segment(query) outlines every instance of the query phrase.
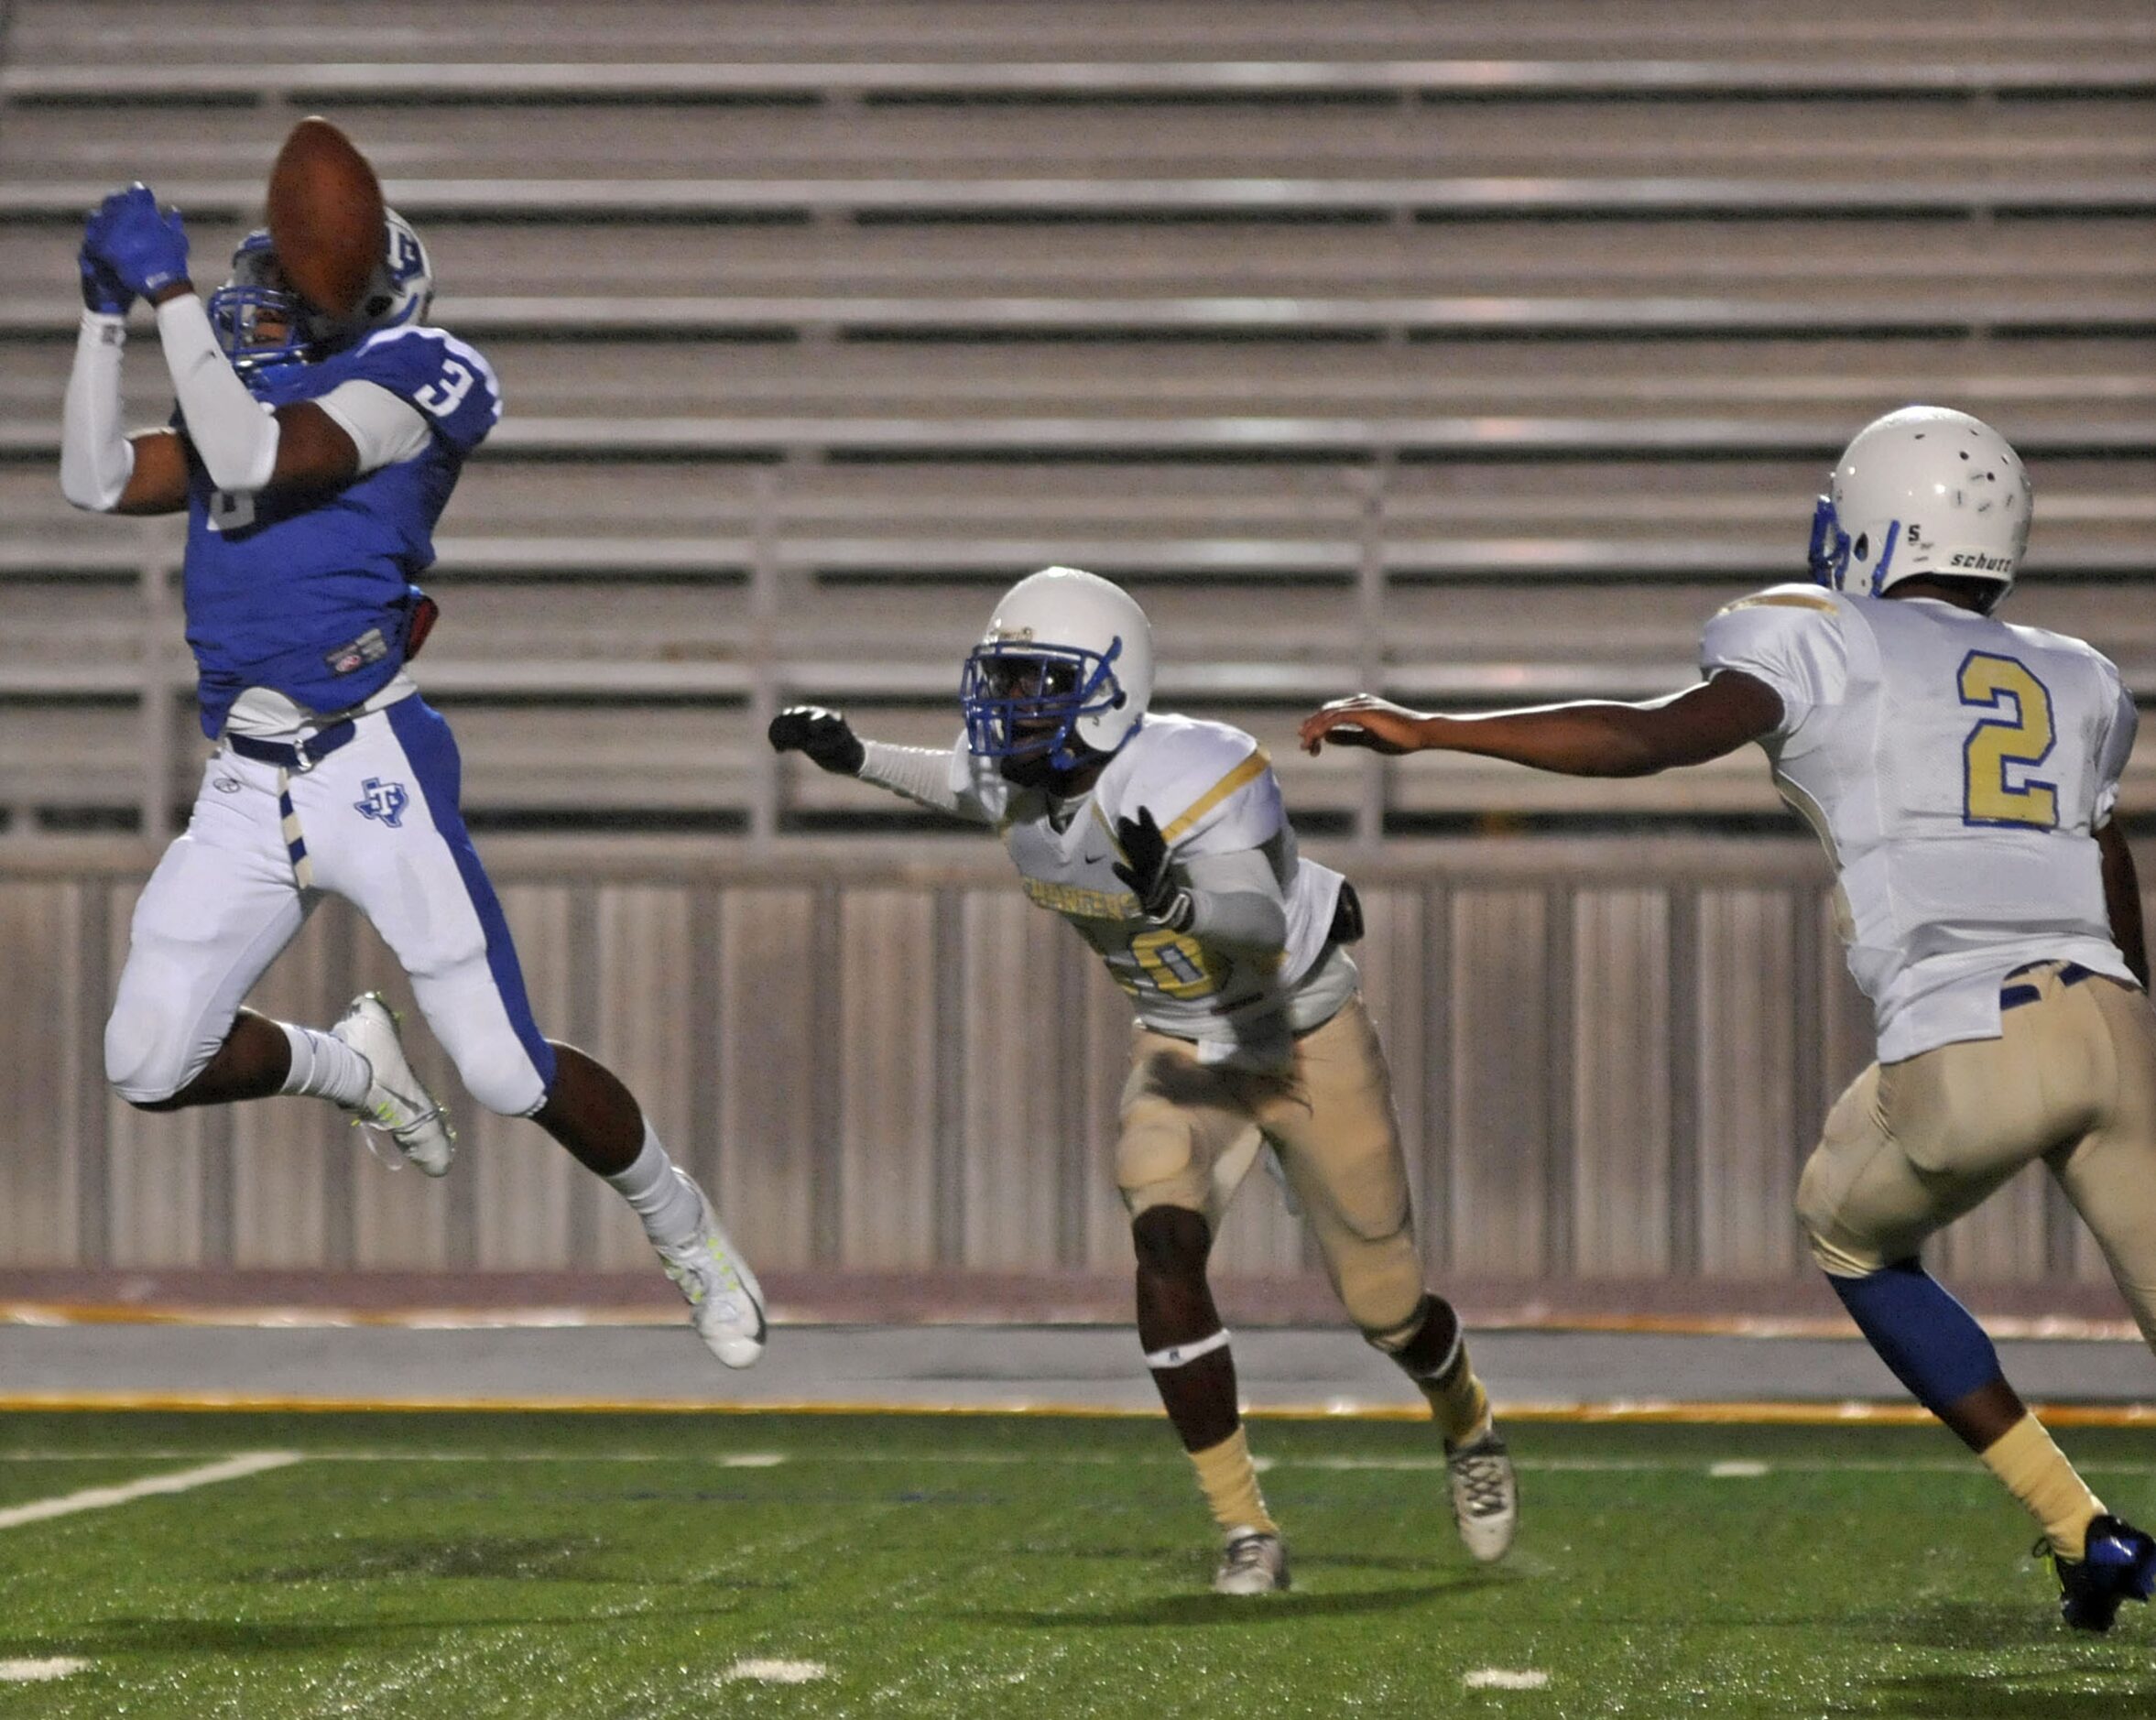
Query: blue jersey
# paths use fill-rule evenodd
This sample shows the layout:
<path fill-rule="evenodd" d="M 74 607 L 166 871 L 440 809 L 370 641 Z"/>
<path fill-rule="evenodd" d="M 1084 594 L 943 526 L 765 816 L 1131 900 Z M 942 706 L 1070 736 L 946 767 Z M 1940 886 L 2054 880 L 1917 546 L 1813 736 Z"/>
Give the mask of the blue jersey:
<path fill-rule="evenodd" d="M 332 495 L 302 490 L 235 496 L 215 490 L 198 462 L 191 468 L 184 579 L 187 637 L 197 662 L 201 717 L 205 735 L 218 736 L 234 700 L 250 685 L 272 689 L 315 711 L 341 710 L 361 702 L 388 682 L 405 661 L 407 622 L 418 593 L 412 581 L 434 561 L 431 534 L 468 454 L 497 423 L 503 408 L 495 376 L 478 351 L 437 328 L 408 327 L 383 331 L 320 362 L 267 366 L 246 376 L 251 392 L 271 408 L 321 397 L 346 380 L 368 381 L 408 401 L 425 414 L 434 432 L 425 452 L 365 474 Z"/>

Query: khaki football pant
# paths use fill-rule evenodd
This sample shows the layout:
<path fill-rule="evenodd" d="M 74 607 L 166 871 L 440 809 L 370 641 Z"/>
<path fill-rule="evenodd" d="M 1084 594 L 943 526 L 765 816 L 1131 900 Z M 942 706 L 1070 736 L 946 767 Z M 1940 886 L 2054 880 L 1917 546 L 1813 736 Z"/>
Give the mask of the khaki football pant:
<path fill-rule="evenodd" d="M 1927 1236 L 1977 1205 L 2032 1159 L 2042 1159 L 2099 1243 L 2145 1336 L 2156 1345 L 2156 1012 L 2141 990 L 2098 975 L 2063 979 L 2059 963 L 2013 975 L 2008 987 L 2033 986 L 2038 997 L 2002 1010 L 2000 1039 L 1954 1043 L 1862 1073 L 1835 1104 L 1802 1179 L 1797 1204 L 1817 1260 L 1831 1275 L 1860 1276 L 1914 1255 Z"/>
<path fill-rule="evenodd" d="M 1318 1242 L 1329 1278 L 1352 1320 L 1380 1345 L 1410 1335 L 1422 1297 L 1422 1276 L 1412 1229 L 1406 1170 L 1383 1049 L 1359 996 L 1321 1027 L 1295 1040 L 1292 1069 L 1278 1076 L 1201 1064 L 1191 1042 L 1138 1028 L 1134 1034 L 1133 1069 L 1122 1097 L 1116 1170 L 1120 1193 L 1132 1218 L 1155 1206 L 1171 1205 L 1201 1212 L 1217 1234 L 1227 1206 L 1267 1141 L 1274 1147 L 1288 1181 Z"/>

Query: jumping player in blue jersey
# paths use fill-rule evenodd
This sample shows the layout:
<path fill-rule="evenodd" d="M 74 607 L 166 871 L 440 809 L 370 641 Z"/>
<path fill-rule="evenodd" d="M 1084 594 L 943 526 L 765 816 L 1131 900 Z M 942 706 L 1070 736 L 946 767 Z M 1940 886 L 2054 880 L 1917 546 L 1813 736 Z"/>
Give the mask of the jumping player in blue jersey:
<path fill-rule="evenodd" d="M 129 1104 L 157 1111 L 287 1094 L 325 1098 L 390 1138 L 404 1157 L 436 1177 L 449 1170 L 455 1137 L 403 1053 L 396 1019 L 377 994 L 362 995 L 327 1032 L 275 1020 L 243 1007 L 244 997 L 328 891 L 365 912 L 409 974 L 419 1006 L 475 1100 L 497 1113 L 530 1116 L 635 1208 L 707 1345 L 729 1367 L 754 1362 L 767 1333 L 759 1289 L 694 1181 L 672 1165 L 632 1094 L 607 1067 L 539 1030 L 502 911 L 459 813 L 460 757 L 447 723 L 421 699 L 408 669 L 436 612 L 412 581 L 432 562 L 431 532 L 467 458 L 502 416 L 495 375 L 476 349 L 424 321 L 433 287 L 428 256 L 408 223 L 387 212 L 381 260 L 349 315 L 323 313 L 291 287 L 267 231 L 241 242 L 229 282 L 205 303 L 193 291 L 182 220 L 138 184 L 108 197 L 89 220 L 80 260 L 85 310 L 65 400 L 61 484 L 75 506 L 110 514 L 189 513 L 184 605 L 204 732 L 215 743 L 187 832 L 169 845 L 141 897 L 104 1044 L 108 1080 Z M 179 403 L 169 428 L 128 435 L 120 429 L 120 371 L 127 311 L 137 297 L 150 302 Z"/>

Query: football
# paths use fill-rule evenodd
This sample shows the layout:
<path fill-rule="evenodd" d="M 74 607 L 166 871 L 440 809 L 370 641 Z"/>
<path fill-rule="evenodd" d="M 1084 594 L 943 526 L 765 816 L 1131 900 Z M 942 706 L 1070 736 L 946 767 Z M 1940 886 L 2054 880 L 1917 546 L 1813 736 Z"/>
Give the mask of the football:
<path fill-rule="evenodd" d="M 282 145 L 271 171 L 267 194 L 267 224 L 277 256 L 290 285 L 318 309 L 339 318 L 352 315 L 385 252 L 385 206 L 378 179 L 363 154 L 339 127 L 319 115 L 299 120 Z"/>

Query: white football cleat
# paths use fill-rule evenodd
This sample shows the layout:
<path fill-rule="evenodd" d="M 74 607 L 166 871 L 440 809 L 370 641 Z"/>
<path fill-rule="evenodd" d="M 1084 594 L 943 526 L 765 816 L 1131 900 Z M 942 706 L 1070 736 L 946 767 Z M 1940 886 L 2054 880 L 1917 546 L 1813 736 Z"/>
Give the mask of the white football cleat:
<path fill-rule="evenodd" d="M 1277 1533 L 1244 1529 L 1229 1533 L 1212 1585 L 1215 1593 L 1232 1595 L 1250 1595 L 1286 1591 L 1291 1586 L 1283 1541 Z"/>
<path fill-rule="evenodd" d="M 369 1066 L 371 1080 L 365 1103 L 352 1111 L 356 1125 L 388 1137 L 403 1158 L 433 1178 L 447 1173 L 454 1155 L 455 1136 L 446 1112 L 430 1094 L 403 1052 L 397 1015 L 377 991 L 355 997 L 331 1029 L 332 1035 L 359 1054 Z"/>
<path fill-rule="evenodd" d="M 733 1246 L 702 1190 L 678 1166 L 671 1170 L 695 1197 L 699 1213 L 697 1237 L 681 1246 L 653 1244 L 667 1274 L 691 1305 L 696 1332 L 715 1357 L 728 1368 L 746 1368 L 757 1360 L 765 1346 L 768 1331 L 760 1287 L 753 1272 Z"/>
<path fill-rule="evenodd" d="M 1516 1474 L 1504 1442 L 1492 1424 L 1479 1437 L 1457 1445 L 1446 1441 L 1447 1479 L 1453 1513 L 1462 1540 L 1476 1562 L 1489 1563 L 1502 1559 L 1512 1544 L 1518 1526 L 1519 1501 Z"/>

